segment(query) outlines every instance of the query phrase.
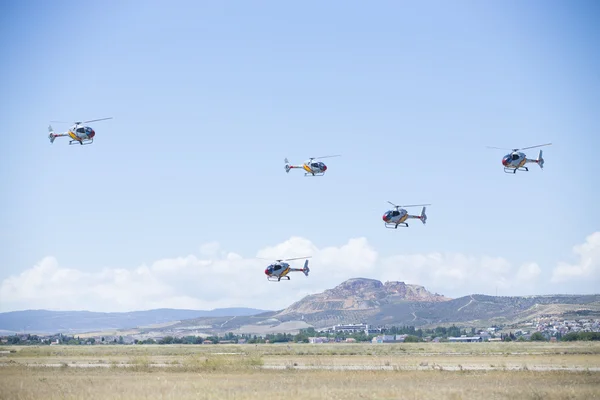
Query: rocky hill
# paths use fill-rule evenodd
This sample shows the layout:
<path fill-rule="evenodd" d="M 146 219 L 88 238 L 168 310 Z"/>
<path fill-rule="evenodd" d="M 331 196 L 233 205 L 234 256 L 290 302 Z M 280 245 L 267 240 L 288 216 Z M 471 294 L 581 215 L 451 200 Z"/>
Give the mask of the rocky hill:
<path fill-rule="evenodd" d="M 334 310 L 343 311 L 375 310 L 385 305 L 393 304 L 406 301 L 411 302 L 430 302 L 434 303 L 452 300 L 442 295 L 429 293 L 423 286 L 406 284 L 402 282 L 389 282 L 383 283 L 374 279 L 356 278 L 345 281 L 336 287 L 318 294 L 310 295 L 297 302 L 280 312 L 277 316 L 284 316 L 288 314 L 308 314 Z"/>
<path fill-rule="evenodd" d="M 301 320 L 319 329 L 337 324 L 356 323 L 366 322 L 370 324 L 381 323 L 394 323 L 402 321 L 414 320 L 412 313 L 413 309 L 426 307 L 453 300 L 440 294 L 428 292 L 423 286 L 408 284 L 396 281 L 383 283 L 377 280 L 361 278 L 355 278 L 346 281 L 332 289 L 326 290 L 322 293 L 307 296 L 272 316 L 280 321 Z M 396 313 L 400 311 L 400 321 L 389 313 Z M 382 314 L 383 309 L 387 309 L 387 315 Z"/>
<path fill-rule="evenodd" d="M 585 315 L 589 318 L 600 318 L 600 295 L 561 295 L 500 297 L 475 294 L 455 299 L 427 291 L 423 286 L 406 284 L 402 282 L 382 282 L 371 279 L 356 278 L 348 280 L 335 287 L 316 294 L 310 295 L 282 310 L 245 317 L 225 318 L 202 318 L 184 321 L 168 328 L 170 334 L 176 334 L 180 331 L 252 333 L 257 334 L 275 332 L 296 332 L 300 329 L 310 327 L 318 329 L 330 327 L 337 324 L 366 323 L 373 325 L 410 325 L 418 327 L 431 327 L 455 324 L 466 326 L 490 326 L 494 324 L 510 325 L 542 316 L 558 316 L 569 318 L 579 315 Z"/>

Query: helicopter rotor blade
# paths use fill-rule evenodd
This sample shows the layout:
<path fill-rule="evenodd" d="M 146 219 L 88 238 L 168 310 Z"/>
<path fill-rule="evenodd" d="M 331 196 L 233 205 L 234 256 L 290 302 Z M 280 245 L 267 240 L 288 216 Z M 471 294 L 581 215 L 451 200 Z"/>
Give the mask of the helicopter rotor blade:
<path fill-rule="evenodd" d="M 417 204 L 415 205 L 403 205 L 399 207 L 413 207 L 424 206 L 428 206 L 432 204 Z"/>
<path fill-rule="evenodd" d="M 312 258 L 312 256 L 307 256 L 309 257 L 303 257 L 291 258 L 280 260 L 281 261 L 287 261 L 303 259 Z"/>
<path fill-rule="evenodd" d="M 104 118 L 91 120 L 80 122 L 78 123 L 87 123 L 99 121 L 111 119 L 114 117 L 106 117 L 108 118 Z"/>
<path fill-rule="evenodd" d="M 325 158 L 338 157 L 342 155 L 327 155 L 329 156 L 313 157 L 310 158 L 311 160 L 316 159 L 321 159 Z"/>
<path fill-rule="evenodd" d="M 533 146 L 527 147 L 519 149 L 520 150 L 532 149 L 533 148 L 545 146 L 551 145 L 553 143 L 546 143 L 548 144 L 544 144 Z"/>
<path fill-rule="evenodd" d="M 514 149 L 502 148 L 498 147 L 486 146 L 486 148 L 495 149 L 506 150 L 511 151 L 515 151 L 519 149 Z"/>
<path fill-rule="evenodd" d="M 400 207 L 398 206 L 393 203 L 389 201 L 387 201 L 388 203 L 397 208 Z"/>
<path fill-rule="evenodd" d="M 266 258 L 256 257 L 257 259 L 269 261 L 274 262 L 272 261 L 278 262 L 296 260 L 301 259 L 312 258 L 312 256 L 307 256 L 309 257 L 302 257 L 283 259 L 278 259 Z"/>

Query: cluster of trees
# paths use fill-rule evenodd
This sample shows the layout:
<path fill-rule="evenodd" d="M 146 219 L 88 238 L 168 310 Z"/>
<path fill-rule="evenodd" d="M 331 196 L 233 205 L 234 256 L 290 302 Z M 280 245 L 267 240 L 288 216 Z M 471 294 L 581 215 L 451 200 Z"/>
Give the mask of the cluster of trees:
<path fill-rule="evenodd" d="M 458 337 L 462 335 L 476 335 L 478 331 L 474 328 L 468 329 L 462 329 L 453 325 L 449 327 L 437 327 L 433 329 L 417 329 L 413 326 L 405 326 L 399 327 L 393 326 L 390 328 L 385 330 L 385 334 L 395 335 L 396 334 L 405 334 L 421 338 L 430 336 L 435 337 L 447 338 L 448 337 Z"/>
<path fill-rule="evenodd" d="M 559 333 L 556 334 L 556 340 L 565 341 L 595 341 L 600 340 L 600 332 L 572 332 L 564 335 L 564 336 Z M 530 336 L 529 340 L 534 341 L 549 341 L 550 336 L 541 332 L 535 332 Z M 504 341 L 525 341 L 526 339 L 522 336 L 515 336 L 512 332 L 508 334 L 502 334 L 500 338 Z"/>
<path fill-rule="evenodd" d="M 511 332 L 507 334 L 501 334 L 501 337 L 500 335 L 501 340 L 506 342 L 515 341 L 526 341 L 525 337 L 521 335 L 517 336 Z M 544 341 L 549 340 L 540 332 L 535 332 L 530 336 L 530 340 L 533 341 Z M 560 338 L 556 339 L 559 340 Z"/>
<path fill-rule="evenodd" d="M 562 339 L 564 341 L 579 341 L 577 340 L 586 341 L 596 341 L 600 340 L 600 332 L 572 332 L 563 336 Z"/>
<path fill-rule="evenodd" d="M 18 345 L 23 343 L 40 344 L 42 343 L 43 339 L 36 335 L 32 335 L 28 334 L 25 338 L 15 335 L 2 338 L 7 340 L 7 344 Z"/>
<path fill-rule="evenodd" d="M 48 345 L 52 342 L 58 341 L 59 344 L 78 345 L 82 345 L 87 343 L 92 344 L 96 343 L 96 338 L 81 338 L 78 336 L 72 336 L 61 334 L 50 337 L 43 337 L 36 335 L 27 334 L 25 335 L 15 335 L 0 337 L 2 339 L 6 340 L 7 344 L 18 345 Z M 116 338 L 111 341 L 111 343 L 120 344 L 124 344 L 124 340 L 121 335 L 118 340 Z M 105 342 L 105 338 L 101 337 L 101 342 Z"/>
<path fill-rule="evenodd" d="M 238 335 L 228 333 L 221 337 L 213 336 L 204 338 L 197 336 L 190 336 L 180 337 L 166 336 L 159 340 L 155 340 L 151 338 L 144 340 L 134 340 L 134 344 L 201 344 L 207 341 L 214 343 L 229 341 L 236 343 L 242 338 L 249 344 L 262 343 L 309 342 L 309 337 L 325 337 L 331 340 L 352 338 L 359 342 L 369 342 L 378 334 L 366 334 L 362 332 L 349 333 L 339 332 L 334 333 L 318 332 L 313 328 L 301 330 L 297 335 L 284 333 L 268 334 L 264 337 L 246 334 Z M 404 326 L 398 327 L 394 326 L 385 330 L 383 334 L 394 335 L 408 335 L 404 342 L 417 342 L 422 341 L 427 337 L 438 337 L 444 339 L 448 337 L 458 337 L 462 335 L 477 335 L 475 328 L 468 329 L 462 329 L 455 326 L 447 327 L 437 327 L 433 329 L 417 329 L 413 326 Z M 15 335 L 3 337 L 8 345 L 23 345 L 50 344 L 51 340 L 58 340 L 60 344 L 75 345 L 93 344 L 100 343 L 125 344 L 123 337 L 108 339 L 101 337 L 100 341 L 93 338 L 83 338 L 60 334 L 50 339 L 41 337 L 37 335 Z M 562 336 L 558 335 L 557 340 L 567 341 L 586 340 L 600 340 L 600 332 L 573 332 Z M 524 336 L 516 336 L 512 332 L 500 335 L 503 341 L 525 341 Z M 540 332 L 534 332 L 528 340 L 535 341 L 545 341 L 550 339 L 546 335 Z"/>

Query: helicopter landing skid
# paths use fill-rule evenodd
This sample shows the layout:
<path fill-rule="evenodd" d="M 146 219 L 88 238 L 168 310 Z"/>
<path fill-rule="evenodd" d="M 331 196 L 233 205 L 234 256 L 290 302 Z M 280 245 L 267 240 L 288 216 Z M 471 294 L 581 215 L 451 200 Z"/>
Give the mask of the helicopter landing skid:
<path fill-rule="evenodd" d="M 405 222 L 403 223 L 396 224 L 392 223 L 385 223 L 385 227 L 389 229 L 397 229 L 399 225 L 401 227 L 407 227 L 408 229 L 409 225 Z"/>
<path fill-rule="evenodd" d="M 309 177 L 324 176 L 324 173 L 314 173 L 316 174 L 309 173 L 305 173 L 304 175 L 305 177 Z"/>
<path fill-rule="evenodd" d="M 277 277 L 275 280 L 275 277 L 267 277 L 267 280 L 271 282 L 278 282 L 283 278 L 287 278 L 288 282 L 290 279 L 290 277 L 289 276 L 286 276 L 282 277 Z"/>
<path fill-rule="evenodd" d="M 511 173 L 515 174 L 517 170 L 524 172 L 528 172 L 528 168 L 526 167 L 521 167 L 519 168 L 504 168 L 504 172 L 507 173 Z"/>
<path fill-rule="evenodd" d="M 82 141 L 76 140 L 71 140 L 69 141 L 69 145 L 77 144 L 84 145 L 88 145 L 93 143 L 93 139 L 91 140 L 86 140 Z"/>

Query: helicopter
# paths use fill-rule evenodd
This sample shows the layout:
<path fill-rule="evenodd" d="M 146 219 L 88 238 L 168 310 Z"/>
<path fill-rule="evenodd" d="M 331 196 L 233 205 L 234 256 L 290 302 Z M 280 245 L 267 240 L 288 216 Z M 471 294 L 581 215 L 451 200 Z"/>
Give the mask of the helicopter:
<path fill-rule="evenodd" d="M 387 201 L 391 204 L 396 208 L 393 210 L 389 210 L 385 212 L 382 218 L 385 223 L 386 228 L 390 228 L 396 229 L 400 226 L 409 227 L 408 223 L 404 222 L 408 219 L 420 219 L 423 224 L 426 224 L 427 216 L 425 213 L 427 206 L 432 204 L 409 205 L 403 206 L 394 205 L 396 204 Z M 411 215 L 404 209 L 401 207 L 415 207 L 417 206 L 423 206 L 422 210 L 421 215 Z"/>
<path fill-rule="evenodd" d="M 511 150 L 511 154 L 506 154 L 502 159 L 502 164 L 504 167 L 504 173 L 511 173 L 515 174 L 517 170 L 522 171 L 529 171 L 527 167 L 525 167 L 525 163 L 537 163 L 543 171 L 544 160 L 542 156 L 542 149 L 539 153 L 538 159 L 528 159 L 525 154 L 519 151 L 529 149 L 545 146 L 551 145 L 553 143 L 548 143 L 519 149 L 509 149 L 487 146 L 489 148 L 505 150 Z"/>
<path fill-rule="evenodd" d="M 267 280 L 271 281 L 275 281 L 279 282 L 283 278 L 287 278 L 288 281 L 291 278 L 287 275 L 291 272 L 303 272 L 307 277 L 310 270 L 308 266 L 308 260 L 305 261 L 303 268 L 291 268 L 289 264 L 286 261 L 311 258 L 312 257 L 298 257 L 300 258 L 280 259 L 273 263 L 268 266 L 265 270 L 265 274 L 267 275 Z"/>
<path fill-rule="evenodd" d="M 286 173 L 289 173 L 290 170 L 294 168 L 300 168 L 305 170 L 305 176 L 323 176 L 328 167 L 322 162 L 318 161 L 313 163 L 313 160 L 334 157 L 338 157 L 341 155 L 330 155 L 328 156 L 316 157 L 312 157 L 301 165 L 295 166 L 290 164 L 287 158 L 284 159 Z"/>
<path fill-rule="evenodd" d="M 68 145 L 71 145 L 75 143 L 79 143 L 81 145 L 85 145 L 92 144 L 95 136 L 95 132 L 93 128 L 84 124 L 92 122 L 100 121 L 105 120 L 112 119 L 112 117 L 98 119 L 92 120 L 75 122 L 73 126 L 65 133 L 55 133 L 51 125 L 48 127 L 49 133 L 48 137 L 52 144 L 57 137 L 68 136 L 71 138 Z M 60 121 L 51 121 L 54 122 L 62 122 Z"/>

